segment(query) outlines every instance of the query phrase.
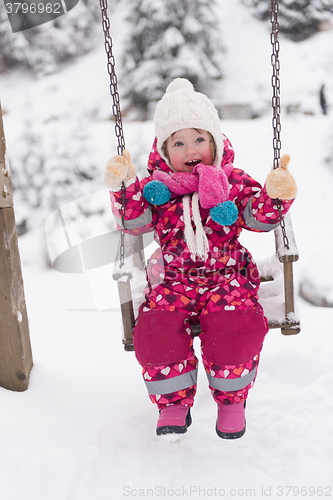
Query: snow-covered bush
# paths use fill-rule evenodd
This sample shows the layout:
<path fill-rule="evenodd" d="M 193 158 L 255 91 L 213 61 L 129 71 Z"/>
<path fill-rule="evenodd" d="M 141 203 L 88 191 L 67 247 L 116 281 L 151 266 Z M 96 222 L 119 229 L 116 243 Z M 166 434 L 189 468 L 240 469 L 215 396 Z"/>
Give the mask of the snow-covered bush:
<path fill-rule="evenodd" d="M 18 140 L 20 148 L 10 156 L 11 172 L 14 193 L 16 216 L 18 231 L 22 233 L 32 228 L 34 221 L 43 219 L 56 209 L 67 203 L 101 189 L 101 174 L 93 161 L 91 151 L 92 143 L 86 132 L 81 132 L 86 129 L 81 123 L 72 123 L 64 130 L 49 130 L 44 134 L 37 130 L 33 123 L 26 123 L 25 132 Z M 88 217 L 92 214 L 88 212 L 84 215 Z"/>
<path fill-rule="evenodd" d="M 279 5 L 279 11 L 280 31 L 293 41 L 300 41 L 308 38 L 319 31 L 320 31 L 322 24 L 329 21 L 333 22 L 333 0 L 280 0 Z M 243 0 L 243 3 L 251 7 L 255 16 L 262 20 L 268 20 L 270 16 L 271 3 L 266 0 Z"/>
<path fill-rule="evenodd" d="M 222 78 L 221 65 L 221 57 L 222 49 L 212 8 L 213 2 L 206 0 L 153 0 L 128 0 L 129 14 L 127 19 L 130 25 L 129 36 L 124 52 L 122 81 L 124 86 L 124 95 L 128 100 L 130 109 L 138 112 L 136 118 L 146 119 L 149 115 L 149 104 L 153 108 L 156 101 L 160 99 L 163 94 L 168 83 L 176 77 L 188 78 L 193 84 L 197 90 L 205 92 L 208 88 L 208 81 Z"/>
<path fill-rule="evenodd" d="M 82 0 L 70 12 L 54 20 L 33 28 L 13 34 L 10 25 L 5 9 L 0 9 L 0 43 L 1 47 L 0 60 L 0 73 L 12 68 L 24 68 L 32 70 L 34 74 L 39 76 L 52 73 L 57 69 L 60 63 L 77 57 L 89 51 L 94 46 L 94 29 L 100 17 L 98 3 L 94 0 Z"/>

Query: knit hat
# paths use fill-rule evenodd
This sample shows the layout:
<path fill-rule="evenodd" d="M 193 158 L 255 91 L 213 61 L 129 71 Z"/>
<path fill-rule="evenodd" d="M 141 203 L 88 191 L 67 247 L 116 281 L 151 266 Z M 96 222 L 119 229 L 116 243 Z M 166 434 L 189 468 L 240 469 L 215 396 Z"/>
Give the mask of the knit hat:
<path fill-rule="evenodd" d="M 171 166 L 162 148 L 164 143 L 173 133 L 186 128 L 194 128 L 207 131 L 211 134 L 214 139 L 216 147 L 216 154 L 214 160 L 214 165 L 221 166 L 223 151 L 223 136 L 217 111 L 210 99 L 203 94 L 195 91 L 191 82 L 183 78 L 177 78 L 169 84 L 163 97 L 157 104 L 154 117 L 155 130 L 155 134 L 157 138 L 157 149 L 161 156 L 168 165 Z"/>

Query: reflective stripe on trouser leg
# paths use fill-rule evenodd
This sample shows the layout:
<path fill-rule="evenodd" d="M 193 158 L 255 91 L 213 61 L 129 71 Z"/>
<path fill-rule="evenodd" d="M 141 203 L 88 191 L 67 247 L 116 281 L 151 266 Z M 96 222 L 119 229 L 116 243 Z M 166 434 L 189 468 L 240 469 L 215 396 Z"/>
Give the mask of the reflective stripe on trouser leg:
<path fill-rule="evenodd" d="M 152 395 L 164 395 L 169 394 L 183 390 L 193 386 L 197 383 L 197 369 L 195 369 L 183 374 L 171 378 L 167 378 L 163 380 L 150 381 L 144 380 L 149 394 Z"/>
<path fill-rule="evenodd" d="M 226 378 L 218 378 L 211 375 L 210 373 L 206 372 L 209 383 L 210 388 L 225 392 L 230 392 L 239 391 L 243 389 L 254 381 L 257 371 L 257 367 L 250 372 L 243 376 L 235 378 L 230 379 Z"/>

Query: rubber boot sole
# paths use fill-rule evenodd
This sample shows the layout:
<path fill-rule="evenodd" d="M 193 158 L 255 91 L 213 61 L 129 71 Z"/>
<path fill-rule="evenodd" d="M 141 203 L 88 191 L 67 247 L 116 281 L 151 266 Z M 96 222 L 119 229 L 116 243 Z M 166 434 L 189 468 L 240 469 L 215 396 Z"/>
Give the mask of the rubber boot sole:
<path fill-rule="evenodd" d="M 223 439 L 237 439 L 241 437 L 245 434 L 246 428 L 246 427 L 241 431 L 237 432 L 233 432 L 229 433 L 219 431 L 219 430 L 216 425 L 216 432 L 219 437 Z"/>
<path fill-rule="evenodd" d="M 192 421 L 191 415 L 190 412 L 190 408 L 186 417 L 186 421 L 184 426 L 165 426 L 157 427 L 156 429 L 156 433 L 157 435 L 176 434 L 183 434 L 187 432 L 187 428 L 191 425 Z"/>

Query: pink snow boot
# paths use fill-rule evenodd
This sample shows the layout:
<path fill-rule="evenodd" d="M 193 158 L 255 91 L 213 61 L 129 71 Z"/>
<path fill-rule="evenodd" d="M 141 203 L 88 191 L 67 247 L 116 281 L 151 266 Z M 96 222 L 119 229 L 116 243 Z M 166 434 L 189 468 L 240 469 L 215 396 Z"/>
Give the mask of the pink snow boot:
<path fill-rule="evenodd" d="M 174 405 L 170 405 L 163 408 L 160 412 L 156 430 L 157 435 L 174 434 L 182 434 L 186 432 L 188 427 L 191 425 L 192 421 L 190 413 L 190 408 L 186 406 L 179 404 Z"/>
<path fill-rule="evenodd" d="M 242 402 L 234 404 L 226 405 L 222 404 L 218 404 L 218 415 L 216 425 L 216 431 L 219 437 L 226 439 L 233 439 L 240 438 L 245 433 L 246 427 L 245 414 L 245 410 L 246 402 L 242 400 Z"/>

